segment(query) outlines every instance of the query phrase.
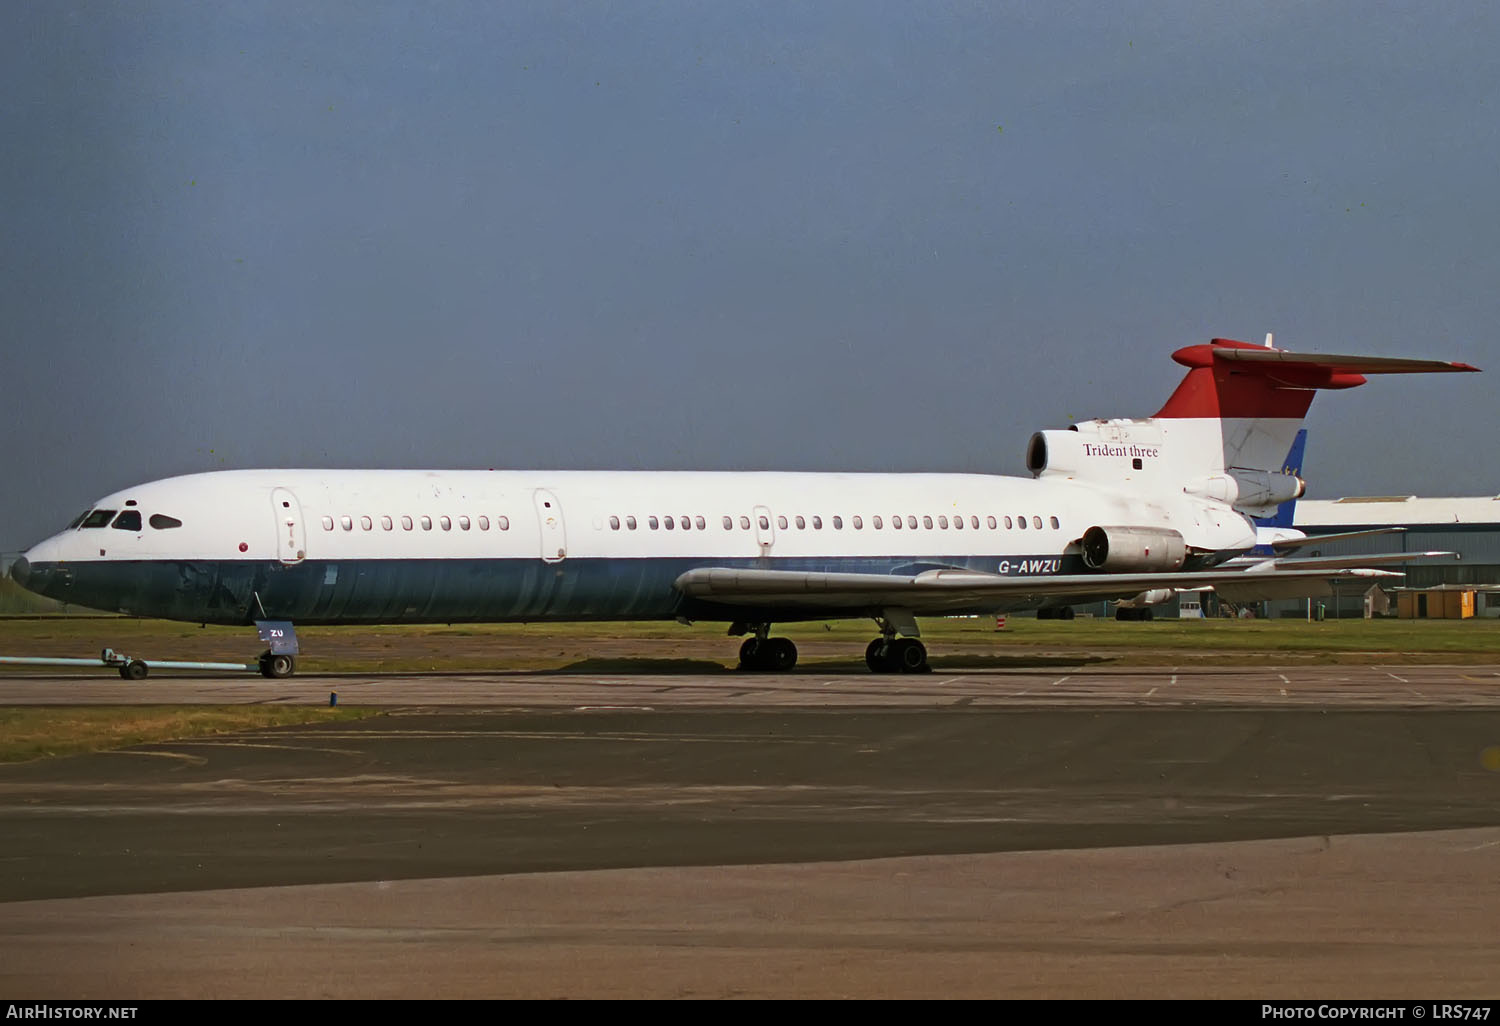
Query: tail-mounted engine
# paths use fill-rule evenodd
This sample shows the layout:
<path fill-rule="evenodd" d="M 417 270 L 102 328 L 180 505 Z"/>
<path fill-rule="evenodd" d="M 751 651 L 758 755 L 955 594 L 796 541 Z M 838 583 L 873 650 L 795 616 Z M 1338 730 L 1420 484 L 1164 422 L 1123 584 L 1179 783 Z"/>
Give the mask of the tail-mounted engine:
<path fill-rule="evenodd" d="M 1082 555 L 1085 565 L 1091 569 L 1110 572 L 1166 572 L 1180 570 L 1185 563 L 1187 548 L 1183 535 L 1175 530 L 1146 527 L 1112 527 L 1092 526 L 1082 536 Z"/>
<path fill-rule="evenodd" d="M 1188 485 L 1183 490 L 1189 494 L 1226 503 L 1236 510 L 1254 516 L 1269 516 L 1281 503 L 1299 498 L 1304 494 L 1306 486 L 1304 481 L 1296 475 L 1238 468 L 1231 468 L 1223 474 L 1211 476 Z"/>

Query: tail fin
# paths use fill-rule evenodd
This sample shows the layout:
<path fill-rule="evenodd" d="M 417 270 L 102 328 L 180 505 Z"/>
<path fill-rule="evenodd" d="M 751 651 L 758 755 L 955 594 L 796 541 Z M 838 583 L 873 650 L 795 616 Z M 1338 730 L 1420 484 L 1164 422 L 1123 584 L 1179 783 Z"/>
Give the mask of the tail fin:
<path fill-rule="evenodd" d="M 1287 452 L 1318 389 L 1346 389 L 1365 384 L 1367 374 L 1477 371 L 1463 363 L 1393 358 L 1290 353 L 1283 350 L 1225 339 L 1214 339 L 1211 343 L 1182 348 L 1172 358 L 1190 370 L 1155 418 L 1187 427 L 1187 422 L 1217 422 L 1221 454 L 1210 474 L 1235 470 L 1277 472 L 1282 454 Z"/>
<path fill-rule="evenodd" d="M 1209 343 L 1182 348 L 1172 358 L 1190 370 L 1154 418 L 1097 420 L 1077 423 L 1067 431 L 1044 431 L 1034 434 L 1027 451 L 1027 466 L 1036 477 L 1063 477 L 1131 491 L 1182 491 L 1228 505 L 1253 517 L 1273 517 L 1279 505 L 1302 496 L 1305 486 L 1292 462 L 1300 463 L 1299 430 L 1317 389 L 1348 389 L 1365 383 L 1367 374 L 1478 371 L 1468 364 L 1428 360 L 1291 353 L 1278 348 L 1216 338 Z"/>

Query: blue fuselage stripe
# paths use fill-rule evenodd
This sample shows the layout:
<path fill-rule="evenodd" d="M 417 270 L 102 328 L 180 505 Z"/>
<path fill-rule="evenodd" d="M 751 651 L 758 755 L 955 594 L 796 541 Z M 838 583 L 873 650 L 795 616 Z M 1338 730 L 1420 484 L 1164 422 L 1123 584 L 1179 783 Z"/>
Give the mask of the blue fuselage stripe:
<path fill-rule="evenodd" d="M 1080 557 L 995 556 L 975 557 L 835 557 L 786 559 L 622 558 L 570 558 L 554 564 L 535 559 L 420 559 L 309 561 L 288 565 L 273 561 L 82 561 L 65 564 L 32 564 L 28 588 L 55 599 L 99 609 L 184 621 L 240 626 L 267 617 L 307 625 L 345 623 L 360 624 L 685 619 L 726 621 L 766 617 L 781 621 L 860 615 L 846 607 L 757 610 L 702 601 L 679 593 L 673 583 L 684 572 L 704 566 L 836 573 L 909 574 L 936 565 L 1027 576 L 1086 573 Z M 997 611 L 1006 607 L 1003 600 L 972 612 Z"/>

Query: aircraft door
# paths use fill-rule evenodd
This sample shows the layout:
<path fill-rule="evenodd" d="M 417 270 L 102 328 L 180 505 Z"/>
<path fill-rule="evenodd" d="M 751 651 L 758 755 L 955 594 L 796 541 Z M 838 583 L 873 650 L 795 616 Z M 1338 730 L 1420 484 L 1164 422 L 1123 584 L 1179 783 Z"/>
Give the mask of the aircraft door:
<path fill-rule="evenodd" d="M 306 558 L 306 541 L 305 526 L 299 502 L 291 491 L 285 488 L 278 487 L 273 489 L 272 496 L 273 511 L 276 518 L 277 545 L 278 557 L 282 563 L 290 565 L 299 563 Z"/>
<path fill-rule="evenodd" d="M 762 556 L 768 556 L 774 543 L 775 537 L 774 521 L 770 510 L 767 506 L 758 505 L 753 508 L 752 518 L 754 522 L 757 542 Z"/>
<path fill-rule="evenodd" d="M 562 561 L 566 555 L 566 541 L 564 521 L 559 501 L 553 493 L 545 489 L 535 489 L 534 494 L 534 503 L 538 517 L 540 532 L 540 556 L 545 562 L 554 563 Z"/>

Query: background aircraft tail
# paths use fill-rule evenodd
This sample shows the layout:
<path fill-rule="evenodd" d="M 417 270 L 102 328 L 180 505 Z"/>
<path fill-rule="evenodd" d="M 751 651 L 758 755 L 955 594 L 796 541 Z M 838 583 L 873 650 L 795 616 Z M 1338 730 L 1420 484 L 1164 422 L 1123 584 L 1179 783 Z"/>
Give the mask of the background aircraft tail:
<path fill-rule="evenodd" d="M 1304 428 L 1298 431 L 1281 469 L 1281 473 L 1298 477 L 1303 477 L 1303 464 L 1308 431 Z M 1293 498 L 1281 503 L 1271 517 L 1255 518 L 1256 527 L 1279 528 L 1292 528 L 1294 524 L 1297 499 Z"/>

